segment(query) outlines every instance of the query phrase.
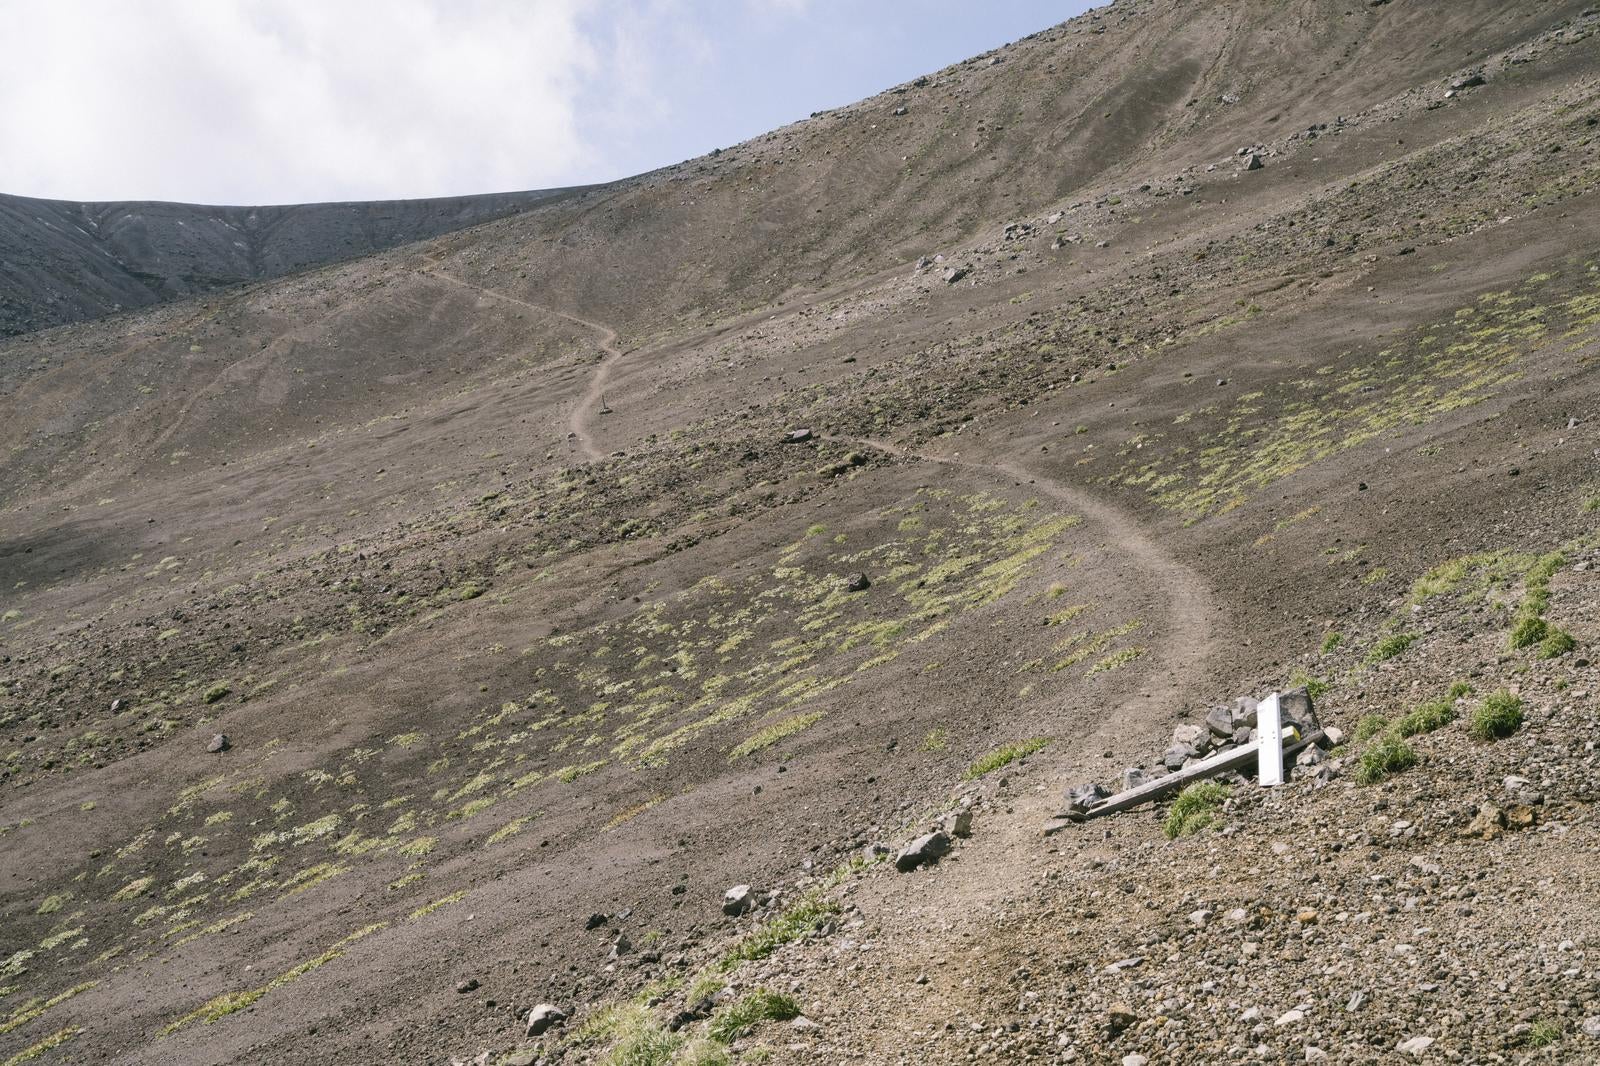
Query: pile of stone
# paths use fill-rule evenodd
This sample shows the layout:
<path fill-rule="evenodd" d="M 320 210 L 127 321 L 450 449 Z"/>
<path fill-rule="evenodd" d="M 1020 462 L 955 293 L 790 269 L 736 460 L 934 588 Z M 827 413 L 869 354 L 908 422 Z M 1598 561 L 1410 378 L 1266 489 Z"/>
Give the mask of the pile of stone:
<path fill-rule="evenodd" d="M 1114 794 L 1098 782 L 1083 783 L 1068 790 L 1066 818 L 1080 820 L 1119 797 L 1147 791 L 1151 800 L 1168 791 L 1148 787 L 1170 777 L 1173 788 L 1209 777 L 1230 777 L 1242 784 L 1257 766 L 1248 756 L 1258 741 L 1258 700 L 1244 695 L 1229 703 L 1210 708 L 1202 724 L 1186 723 L 1174 728 L 1171 744 L 1151 766 L 1134 766 L 1122 771 L 1119 792 Z M 1331 780 L 1334 768 L 1327 763 L 1324 748 L 1334 746 L 1343 738 L 1337 729 L 1323 729 L 1317 721 L 1309 692 L 1303 686 L 1278 695 L 1282 740 L 1287 751 L 1306 739 L 1314 739 L 1286 759 L 1285 771 L 1311 772 L 1318 787 Z M 1215 757 L 1238 751 L 1240 760 L 1219 760 Z M 1213 772 L 1195 772 L 1212 763 L 1218 764 Z"/>

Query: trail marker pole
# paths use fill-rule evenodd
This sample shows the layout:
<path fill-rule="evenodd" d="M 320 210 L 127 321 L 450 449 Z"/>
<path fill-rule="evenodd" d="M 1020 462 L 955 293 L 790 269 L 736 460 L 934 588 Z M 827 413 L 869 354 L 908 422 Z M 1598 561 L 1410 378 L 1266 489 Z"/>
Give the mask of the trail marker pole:
<path fill-rule="evenodd" d="M 1275 691 L 1257 706 L 1258 768 L 1258 781 L 1261 786 L 1269 787 L 1283 784 L 1283 741 L 1279 696 Z"/>

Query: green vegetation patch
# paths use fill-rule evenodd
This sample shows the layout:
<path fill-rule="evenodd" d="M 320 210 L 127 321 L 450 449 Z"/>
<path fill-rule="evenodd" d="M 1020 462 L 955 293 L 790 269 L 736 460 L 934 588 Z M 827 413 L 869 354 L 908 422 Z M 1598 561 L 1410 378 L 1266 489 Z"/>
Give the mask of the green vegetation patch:
<path fill-rule="evenodd" d="M 1404 652 L 1419 638 L 1419 634 L 1406 632 L 1392 634 L 1378 641 L 1368 653 L 1365 661 L 1371 666 L 1394 658 Z"/>
<path fill-rule="evenodd" d="M 813 933 L 835 917 L 841 909 L 836 902 L 814 893 L 807 896 L 741 940 L 720 960 L 719 967 L 726 972 L 741 962 L 765 958 L 784 945 L 801 939 Z"/>
<path fill-rule="evenodd" d="M 820 711 L 793 716 L 760 731 L 735 747 L 729 755 L 730 761 L 736 760 L 771 747 L 786 738 L 801 732 L 822 719 L 823 715 Z"/>
<path fill-rule="evenodd" d="M 1427 701 L 1419 705 L 1398 720 L 1394 725 L 1394 729 L 1399 737 L 1406 738 L 1432 732 L 1450 723 L 1455 717 L 1455 708 L 1452 700 L 1446 699 Z"/>
<path fill-rule="evenodd" d="M 1227 787 L 1214 781 L 1204 781 L 1189 785 L 1183 789 L 1169 811 L 1163 825 L 1163 831 L 1170 840 L 1195 834 L 1215 823 L 1217 814 L 1222 804 L 1232 793 Z"/>
<path fill-rule="evenodd" d="M 738 1001 L 718 1011 L 712 1019 L 709 1032 L 713 1038 L 724 1043 L 730 1043 L 766 1021 L 788 1021 L 802 1014 L 798 1002 L 790 996 L 761 989 L 757 989 L 741 997 Z"/>
<path fill-rule="evenodd" d="M 1367 785 L 1376 783 L 1387 776 L 1415 766 L 1418 760 L 1415 750 L 1393 731 L 1386 731 L 1372 740 L 1359 758 L 1355 778 L 1358 784 Z"/>
<path fill-rule="evenodd" d="M 1040 751 L 1050 743 L 1050 737 L 1036 737 L 1005 745 L 981 757 L 968 767 L 963 776 L 965 780 L 975 780 L 1004 767 L 1017 760 Z"/>
<path fill-rule="evenodd" d="M 1502 689 L 1489 694 L 1472 713 L 1469 722 L 1469 734 L 1477 740 L 1490 741 L 1510 736 L 1520 728 L 1524 720 L 1524 702 L 1508 690 Z"/>

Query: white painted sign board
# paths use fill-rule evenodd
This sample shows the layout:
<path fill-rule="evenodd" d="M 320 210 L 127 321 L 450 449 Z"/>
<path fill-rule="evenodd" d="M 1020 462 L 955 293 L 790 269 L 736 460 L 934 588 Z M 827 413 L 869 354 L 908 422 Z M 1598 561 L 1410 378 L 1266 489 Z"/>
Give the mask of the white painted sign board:
<path fill-rule="evenodd" d="M 1283 754 L 1280 706 L 1278 693 L 1272 693 L 1257 706 L 1258 764 L 1258 781 L 1261 786 L 1275 786 L 1283 784 Z"/>

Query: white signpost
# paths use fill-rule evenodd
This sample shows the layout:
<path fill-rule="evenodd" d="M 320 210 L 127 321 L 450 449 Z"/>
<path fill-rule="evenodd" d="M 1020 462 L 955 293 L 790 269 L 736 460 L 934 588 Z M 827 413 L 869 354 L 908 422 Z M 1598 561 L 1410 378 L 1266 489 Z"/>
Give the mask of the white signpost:
<path fill-rule="evenodd" d="M 1257 705 L 1258 769 L 1258 783 L 1265 787 L 1276 786 L 1283 783 L 1283 759 L 1282 730 L 1279 697 L 1275 691 Z"/>

